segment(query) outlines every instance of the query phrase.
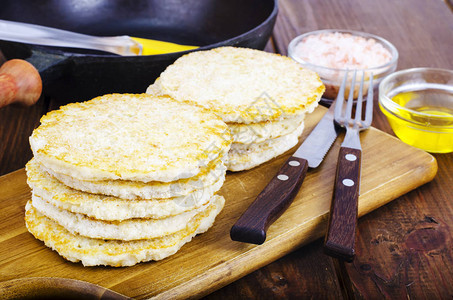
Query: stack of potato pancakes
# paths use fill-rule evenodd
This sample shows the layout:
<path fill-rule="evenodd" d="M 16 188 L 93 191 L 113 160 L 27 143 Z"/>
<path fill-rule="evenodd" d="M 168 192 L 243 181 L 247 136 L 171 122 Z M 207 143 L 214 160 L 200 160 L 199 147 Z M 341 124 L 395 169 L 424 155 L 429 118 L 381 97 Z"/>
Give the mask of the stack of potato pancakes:
<path fill-rule="evenodd" d="M 226 170 L 239 171 L 255 167 L 287 151 L 296 145 L 303 130 L 305 114 L 315 109 L 325 88 L 317 74 L 304 68 L 287 57 L 250 49 L 225 47 L 206 51 L 199 51 L 184 55 L 166 69 L 144 94 L 109 94 L 85 102 L 66 105 L 44 116 L 30 138 L 30 142 L 34 157 L 26 166 L 28 183 L 32 190 L 32 199 L 26 205 L 25 224 L 31 233 L 68 260 L 86 265 L 130 266 L 140 262 L 162 259 L 175 253 L 196 235 L 209 229 L 224 206 L 224 197 L 215 194 L 224 184 Z"/>
<path fill-rule="evenodd" d="M 228 125 L 231 131 L 233 142 L 228 155 L 227 168 L 232 171 L 240 171 L 255 167 L 287 151 L 296 145 L 303 130 L 305 113 L 314 111 L 325 89 L 319 77 L 316 73 L 302 67 L 290 58 L 257 50 L 229 47 L 224 47 L 206 51 L 194 52 L 181 57 L 164 71 L 156 81 L 146 92 L 155 95 L 167 95 L 179 101 L 199 105 L 206 108 L 220 116 Z"/>
<path fill-rule="evenodd" d="M 85 102 L 66 105 L 42 117 L 40 126 L 33 131 L 30 142 L 34 157 L 26 166 L 28 183 L 32 189 L 32 200 L 27 203 L 25 219 L 28 230 L 35 236 L 68 260 L 75 262 L 81 261 L 85 266 L 103 265 L 116 266 L 129 266 L 141 262 L 162 259 L 175 253 L 198 233 L 206 232 L 224 205 L 224 198 L 216 194 L 225 180 L 226 168 L 224 164 L 231 142 L 228 126 L 216 115 L 202 108 L 187 104 L 162 96 L 122 94 L 110 94 Z"/>

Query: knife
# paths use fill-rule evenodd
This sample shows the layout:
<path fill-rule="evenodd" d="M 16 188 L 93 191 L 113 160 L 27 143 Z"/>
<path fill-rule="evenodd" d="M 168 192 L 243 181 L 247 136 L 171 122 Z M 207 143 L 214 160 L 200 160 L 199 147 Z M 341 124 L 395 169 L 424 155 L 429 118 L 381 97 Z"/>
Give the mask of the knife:
<path fill-rule="evenodd" d="M 321 120 L 302 144 L 290 158 L 285 163 L 269 183 L 232 227 L 230 233 L 231 240 L 256 244 L 262 244 L 266 238 L 266 231 L 271 224 L 283 213 L 292 201 L 298 192 L 307 172 L 308 167 L 313 168 L 318 167 L 338 135 L 339 131 L 334 121 L 334 112 L 335 100 Z"/>

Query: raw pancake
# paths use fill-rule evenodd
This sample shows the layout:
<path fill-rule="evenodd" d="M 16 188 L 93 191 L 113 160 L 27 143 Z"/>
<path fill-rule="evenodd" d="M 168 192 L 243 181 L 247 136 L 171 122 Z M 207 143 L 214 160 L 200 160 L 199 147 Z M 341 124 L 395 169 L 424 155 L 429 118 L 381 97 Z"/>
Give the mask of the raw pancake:
<path fill-rule="evenodd" d="M 287 151 L 296 145 L 303 130 L 303 122 L 295 131 L 289 134 L 281 136 L 277 138 L 268 140 L 264 142 L 255 144 L 247 145 L 233 143 L 229 154 L 229 159 L 227 165 L 228 170 L 235 171 L 240 171 L 250 169 L 259 165 Z"/>
<path fill-rule="evenodd" d="M 255 143 L 259 143 L 285 135 L 289 134 L 298 128 L 303 121 L 306 114 L 302 114 L 285 118 L 279 121 L 272 121 L 253 123 L 248 124 L 238 123 L 227 123 L 231 131 L 231 135 L 234 143 L 247 144 Z"/>
<path fill-rule="evenodd" d="M 32 189 L 33 194 L 39 197 L 57 207 L 75 213 L 83 214 L 96 219 L 108 221 L 121 220 L 136 218 L 149 218 L 158 219 L 180 214 L 186 211 L 192 210 L 197 208 L 208 202 L 211 197 L 220 189 L 225 179 L 224 175 L 214 184 L 195 191 L 185 196 L 166 199 L 136 200 L 128 200 L 115 197 L 98 194 L 92 194 L 73 189 L 63 184 L 46 172 L 42 171 L 34 159 L 26 164 L 27 178 L 27 183 Z"/>
<path fill-rule="evenodd" d="M 32 204 L 37 211 L 56 222 L 70 232 L 74 234 L 79 234 L 86 237 L 102 239 L 115 239 L 128 241 L 133 240 L 154 238 L 172 234 L 185 228 L 191 219 L 196 215 L 205 210 L 210 205 L 209 201 L 200 207 L 193 210 L 181 213 L 181 214 L 161 219 L 129 219 L 122 221 L 105 221 L 94 219 L 82 214 L 70 212 L 59 208 L 45 201 L 33 193 L 32 198 Z"/>
<path fill-rule="evenodd" d="M 33 131 L 30 142 L 35 159 L 43 165 L 56 172 L 81 180 L 127 180 L 147 182 L 154 181 L 170 182 L 195 176 L 212 160 L 227 151 L 231 142 L 228 127 L 220 118 L 201 108 L 179 102 L 166 97 L 160 97 L 143 94 L 111 94 L 102 96 L 86 102 L 69 104 L 49 113 L 41 118 L 41 125 Z"/>
<path fill-rule="evenodd" d="M 190 241 L 197 234 L 207 231 L 212 225 L 216 217 L 222 209 L 224 204 L 224 199 L 220 196 L 214 196 L 212 203 L 207 209 L 194 217 L 189 223 L 186 228 L 174 234 L 159 238 L 144 240 L 129 241 L 111 240 L 103 241 L 105 240 L 94 239 L 72 234 L 61 226 L 36 211 L 29 201 L 27 204 L 25 218 L 27 229 L 38 239 L 43 241 L 47 247 L 51 248 L 68 260 L 74 262 L 82 262 L 84 266 L 89 266 L 104 265 L 117 267 L 126 266 L 131 266 L 137 263 L 155 260 L 161 260 L 175 253 L 186 243 Z"/>
<path fill-rule="evenodd" d="M 55 172 L 53 170 L 41 165 L 39 167 L 66 185 L 75 189 L 91 193 L 107 195 L 113 196 L 124 199 L 164 199 L 185 196 L 197 190 L 203 189 L 207 187 L 215 184 L 225 176 L 226 168 L 224 164 L 221 160 L 226 159 L 226 155 L 222 153 L 222 157 L 214 160 L 207 166 L 200 173 L 193 177 L 185 179 L 180 179 L 173 182 L 165 182 L 153 181 L 146 183 L 138 181 L 118 180 L 109 180 L 95 181 L 79 180 L 63 174 Z"/>
<path fill-rule="evenodd" d="M 222 47 L 206 51 L 198 51 L 187 54 L 179 58 L 162 73 L 156 85 L 148 88 L 149 94 L 160 94 L 167 95 L 177 100 L 200 105 L 219 115 L 225 122 L 242 123 L 248 124 L 266 121 L 275 121 L 290 116 L 299 115 L 314 109 L 325 89 L 318 75 L 313 71 L 303 68 L 300 64 L 285 56 L 252 49 L 228 47 Z"/>

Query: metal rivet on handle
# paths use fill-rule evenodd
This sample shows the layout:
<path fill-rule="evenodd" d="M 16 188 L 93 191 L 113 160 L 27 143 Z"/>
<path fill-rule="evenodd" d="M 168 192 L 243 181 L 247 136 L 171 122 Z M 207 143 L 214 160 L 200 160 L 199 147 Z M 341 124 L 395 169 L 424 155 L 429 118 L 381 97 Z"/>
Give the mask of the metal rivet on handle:
<path fill-rule="evenodd" d="M 288 180 L 289 178 L 287 175 L 281 174 L 277 176 L 278 179 L 284 181 Z"/>
<path fill-rule="evenodd" d="M 345 179 L 342 181 L 343 185 L 350 187 L 354 185 L 354 181 L 350 179 Z"/>
<path fill-rule="evenodd" d="M 293 160 L 288 163 L 290 166 L 299 166 L 300 164 L 300 162 Z"/>
<path fill-rule="evenodd" d="M 354 161 L 358 158 L 353 154 L 346 154 L 345 157 L 348 161 Z"/>

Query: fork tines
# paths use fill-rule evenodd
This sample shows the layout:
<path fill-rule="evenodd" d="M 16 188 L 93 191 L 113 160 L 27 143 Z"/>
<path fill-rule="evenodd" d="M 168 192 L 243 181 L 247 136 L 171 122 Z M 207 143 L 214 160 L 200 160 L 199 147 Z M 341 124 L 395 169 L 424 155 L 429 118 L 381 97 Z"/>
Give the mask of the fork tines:
<path fill-rule="evenodd" d="M 349 122 L 353 126 L 357 126 L 364 129 L 370 126 L 372 121 L 373 107 L 373 74 L 369 73 L 369 80 L 364 120 L 362 120 L 362 111 L 363 91 L 364 85 L 367 75 L 365 71 L 362 71 L 362 76 L 359 87 L 357 101 L 356 100 L 355 116 L 352 120 L 352 112 L 354 101 L 354 93 L 356 85 L 357 70 L 353 70 L 348 99 L 345 109 L 344 106 L 344 96 L 347 83 L 349 70 L 345 70 L 345 74 L 336 99 L 335 116 L 336 116 L 335 120 L 342 126 L 348 126 Z"/>

